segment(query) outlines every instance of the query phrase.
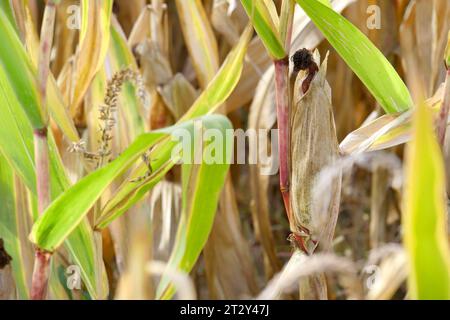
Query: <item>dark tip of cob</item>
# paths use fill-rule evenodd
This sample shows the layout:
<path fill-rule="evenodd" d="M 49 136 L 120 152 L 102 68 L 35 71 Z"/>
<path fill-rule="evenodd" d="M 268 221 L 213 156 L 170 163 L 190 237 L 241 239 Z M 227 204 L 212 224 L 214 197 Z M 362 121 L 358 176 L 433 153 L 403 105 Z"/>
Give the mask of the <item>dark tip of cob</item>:
<path fill-rule="evenodd" d="M 294 71 L 297 72 L 301 70 L 305 70 L 310 68 L 312 66 L 311 65 L 315 64 L 312 54 L 308 49 L 304 48 L 299 50 L 292 56 L 292 61 L 294 64 Z"/>

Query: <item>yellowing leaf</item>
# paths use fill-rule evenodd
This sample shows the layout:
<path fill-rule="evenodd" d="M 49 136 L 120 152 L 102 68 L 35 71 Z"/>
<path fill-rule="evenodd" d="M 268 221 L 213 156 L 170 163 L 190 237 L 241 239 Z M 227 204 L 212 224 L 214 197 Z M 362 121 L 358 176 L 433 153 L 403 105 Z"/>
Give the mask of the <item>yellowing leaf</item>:
<path fill-rule="evenodd" d="M 266 7 L 266 3 L 263 1 L 241 0 L 241 2 L 255 29 L 265 46 L 270 55 L 275 59 L 281 59 L 285 58 L 286 54 L 277 26 L 272 19 L 269 9 Z"/>
<path fill-rule="evenodd" d="M 41 107 L 40 99 L 37 88 L 37 80 L 36 75 L 28 58 L 25 50 L 13 25 L 3 11 L 0 11 L 0 72 L 4 74 L 9 80 L 9 85 L 15 93 L 21 105 L 33 127 L 39 129 L 45 127 L 45 120 L 43 111 Z"/>
<path fill-rule="evenodd" d="M 201 116 L 215 112 L 220 105 L 228 98 L 240 79 L 245 55 L 247 51 L 247 47 L 252 33 L 251 27 L 248 27 L 243 33 L 239 42 L 233 50 L 228 55 L 221 68 L 205 90 L 200 95 L 185 115 L 180 119 L 178 123 L 184 122 Z M 96 222 L 97 227 L 102 228 L 106 227 L 113 219 L 122 214 L 135 203 L 140 200 L 143 196 L 153 185 L 155 181 L 149 181 L 144 184 L 138 184 L 127 181 L 120 187 L 118 192 L 110 199 L 103 210 L 101 220 Z M 159 158 L 151 166 L 156 170 L 161 169 L 161 167 L 170 155 L 169 143 L 162 147 L 155 148 L 154 153 L 155 158 Z M 136 178 L 145 174 L 147 168 L 143 164 L 130 175 L 130 179 Z"/>
<path fill-rule="evenodd" d="M 217 43 L 211 26 L 202 4 L 201 0 L 192 0 L 188 1 L 182 0 L 176 0 L 178 14 L 180 18 L 183 35 L 195 68 L 201 87 L 205 88 L 216 73 L 219 68 L 219 56 Z"/>
<path fill-rule="evenodd" d="M 218 149 L 222 147 L 222 151 L 214 151 L 221 155 L 216 158 L 217 162 L 213 164 L 206 163 L 202 157 L 201 164 L 183 164 L 182 169 L 182 185 L 183 189 L 182 210 L 182 215 L 181 220 L 178 225 L 177 237 L 168 264 L 177 269 L 186 272 L 190 272 L 198 258 L 205 245 L 212 228 L 217 207 L 219 197 L 225 181 L 229 167 L 229 161 L 233 144 L 222 140 Z M 174 292 L 174 288 L 170 286 L 167 278 L 163 277 L 159 285 L 157 296 L 163 299 L 170 299 Z M 215 135 L 215 139 L 219 137 L 223 134 L 222 138 L 226 137 L 226 131 L 232 129 L 231 123 L 227 121 L 216 128 L 219 135 Z M 204 155 L 208 156 L 208 146 L 218 141 L 204 141 Z M 194 156 L 194 150 L 192 150 L 192 159 Z M 197 144 L 194 139 L 192 145 Z"/>
<path fill-rule="evenodd" d="M 403 213 L 403 239 L 409 260 L 410 271 L 409 276 L 409 294 L 411 299 L 450 299 L 450 250 L 447 237 L 447 228 L 446 217 L 447 207 L 445 193 L 445 174 L 442 154 L 433 130 L 431 113 L 424 104 L 420 104 L 415 111 L 413 122 L 413 129 L 412 140 L 408 146 L 406 165 L 406 182 Z"/>
<path fill-rule="evenodd" d="M 385 149 L 402 144 L 410 140 L 411 130 L 412 112 L 409 110 L 404 112 L 392 114 L 386 114 L 365 123 L 360 127 L 347 135 L 340 145 L 341 152 L 345 154 L 355 154 L 363 152 L 380 150 Z M 431 98 L 427 99 L 426 104 L 427 108 L 429 107 L 435 118 L 439 114 L 444 96 L 444 85 L 442 85 Z"/>
<path fill-rule="evenodd" d="M 76 116 L 77 109 L 83 98 L 93 78 L 104 62 L 109 45 L 110 33 L 110 27 L 111 15 L 113 0 L 81 0 L 82 21 L 78 49 L 76 59 L 75 82 L 75 86 L 70 109 L 72 116 Z"/>
<path fill-rule="evenodd" d="M 79 138 L 78 133 L 71 118 L 67 107 L 64 102 L 60 91 L 56 83 L 56 80 L 51 72 L 49 75 L 47 86 L 47 97 L 46 101 L 47 109 L 53 119 L 67 138 L 73 142 L 78 142 Z M 39 48 L 39 39 L 31 14 L 29 7 L 27 6 L 25 2 L 17 2 L 17 4 L 23 12 L 25 33 L 25 41 L 28 53 L 28 57 L 33 67 L 33 72 L 36 73 L 38 64 Z"/>

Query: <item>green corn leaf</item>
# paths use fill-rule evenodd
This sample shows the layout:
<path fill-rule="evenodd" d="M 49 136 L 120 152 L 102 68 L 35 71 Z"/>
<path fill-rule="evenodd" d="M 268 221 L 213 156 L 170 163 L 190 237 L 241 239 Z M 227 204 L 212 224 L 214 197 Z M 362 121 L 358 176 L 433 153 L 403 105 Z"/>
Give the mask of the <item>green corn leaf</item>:
<path fill-rule="evenodd" d="M 215 77 L 194 103 L 189 110 L 179 121 L 179 123 L 214 112 L 230 95 L 239 81 L 242 71 L 245 54 L 252 34 L 252 30 L 249 26 L 244 32 L 239 42 L 236 46 L 229 54 Z M 96 228 L 103 228 L 142 198 L 148 190 L 154 186 L 155 182 L 151 180 L 143 184 L 132 183 L 128 181 L 120 186 L 117 193 L 111 198 L 102 211 L 102 217 L 96 223 Z M 154 149 L 152 153 L 152 168 L 157 171 L 164 167 L 170 157 L 170 152 L 175 144 L 170 142 Z M 130 180 L 138 177 L 144 175 L 147 169 L 144 164 L 142 165 L 130 175 Z"/>
<path fill-rule="evenodd" d="M 27 21 L 27 43 L 28 49 L 32 54 L 28 56 L 20 40 L 16 29 L 11 29 L 15 24 L 9 26 L 6 22 L 3 25 L 5 32 L 2 36 L 8 36 L 10 43 L 10 49 L 15 51 L 6 52 L 2 52 L 5 65 L 8 66 L 4 70 L 11 82 L 17 78 L 21 81 L 15 82 L 14 89 L 34 128 L 41 128 L 44 124 L 44 119 L 40 112 L 40 103 L 38 93 L 36 88 L 37 62 L 37 58 L 39 50 L 39 41 L 33 24 Z M 72 120 L 69 117 L 68 112 L 62 101 L 62 98 L 53 75 L 49 75 L 47 90 L 48 99 L 47 104 L 50 112 L 55 121 L 66 135 L 72 141 L 78 141 L 79 137 Z M 28 95 L 23 93 L 24 87 L 30 86 L 31 90 L 27 91 Z M 10 60 L 16 61 L 11 66 Z M 21 67 L 16 69 L 15 63 Z M 25 5 L 24 9 L 29 9 Z M 6 44 L 4 40 L 1 44 Z M 10 54 L 17 54 L 15 56 Z"/>
<path fill-rule="evenodd" d="M 318 0 L 296 0 L 310 18 L 321 31 L 330 43 L 349 66 L 361 80 L 386 112 L 390 113 L 404 111 L 408 109 L 412 106 L 412 100 L 408 90 L 404 83 L 392 66 L 384 56 L 365 35 L 346 19 Z"/>
<path fill-rule="evenodd" d="M 81 222 L 65 241 L 64 245 L 72 257 L 74 264 L 80 267 L 81 276 L 87 290 L 92 298 L 95 299 L 99 298 L 97 295 L 98 291 L 97 288 L 96 275 L 98 271 L 95 264 L 96 259 L 96 255 L 93 230 L 87 218 Z"/>
<path fill-rule="evenodd" d="M 25 226 L 27 225 L 28 213 L 24 208 L 20 208 L 21 202 L 19 197 L 24 190 L 19 190 L 18 181 L 15 177 L 14 172 L 4 157 L 0 154 L 0 203 L 2 204 L 0 207 L 0 239 L 4 240 L 4 245 L 7 252 L 12 258 L 11 263 L 14 277 L 16 285 L 17 295 L 19 299 L 29 299 L 29 286 L 28 282 L 31 269 L 26 267 L 32 258 L 32 248 L 26 238 L 24 240 L 22 235 L 26 234 Z M 27 249 L 29 252 L 27 261 Z"/>
<path fill-rule="evenodd" d="M 219 197 L 224 184 L 229 167 L 229 162 L 233 145 L 233 139 L 225 140 L 227 130 L 232 129 L 231 124 L 226 122 L 224 127 L 214 129 L 217 131 L 211 144 L 220 145 L 217 149 L 222 148 L 221 154 L 217 156 L 217 164 L 210 164 L 203 162 L 199 164 L 191 164 L 187 163 L 182 165 L 182 184 L 183 188 L 182 192 L 183 196 L 182 201 L 182 216 L 178 228 L 177 238 L 169 260 L 168 265 L 178 270 L 188 273 L 191 271 L 205 245 L 213 225 Z M 173 286 L 171 286 L 167 277 L 163 277 L 159 286 L 157 296 L 163 299 L 170 299 L 174 292 Z M 210 155 L 208 151 L 208 144 L 204 148 L 204 159 Z"/>
<path fill-rule="evenodd" d="M 4 12 L 6 17 L 8 18 L 9 22 L 14 28 L 16 31 L 17 33 L 17 26 L 15 22 L 13 10 L 11 6 L 11 1 L 0 1 L 0 11 Z"/>
<path fill-rule="evenodd" d="M 36 196 L 36 181 L 34 160 L 33 129 L 10 84 L 9 80 L 3 72 L 0 72 L 0 151 L 4 156 L 6 160 L 30 191 Z M 92 271 L 94 265 L 93 254 L 94 250 L 93 243 L 89 241 L 89 233 L 92 232 L 88 222 L 85 220 L 71 235 L 67 240 L 66 245 L 81 270 L 84 282 L 89 290 L 91 296 L 95 297 L 95 272 Z M 69 183 L 67 178 L 56 146 L 51 134 L 50 133 L 49 138 L 50 170 L 51 182 L 50 184 L 52 199 L 56 198 L 60 193 L 68 187 Z"/>
<path fill-rule="evenodd" d="M 52 73 L 50 72 L 47 85 L 47 96 L 46 107 L 53 119 L 68 139 L 73 142 L 78 142 L 80 138 L 74 124 L 72 119 L 70 117 L 68 109 L 64 104 L 62 96 L 55 79 Z M 25 40 L 28 56 L 28 58 L 33 66 L 33 71 L 36 76 L 37 74 L 38 62 L 40 46 L 40 42 L 32 16 L 28 6 L 25 2 L 18 2 L 17 4 L 24 13 L 24 22 L 26 34 Z"/>
<path fill-rule="evenodd" d="M 440 148 L 433 129 L 431 112 L 426 108 L 425 104 L 420 104 L 415 111 L 413 122 L 413 128 L 412 141 L 408 144 L 406 167 L 406 183 L 402 224 L 403 224 L 403 239 L 409 260 L 409 294 L 411 299 L 450 299 L 450 250 L 448 242 L 446 217 L 447 207 L 446 203 L 445 176 L 444 165 Z"/>
<path fill-rule="evenodd" d="M 264 1 L 240 0 L 255 29 L 265 46 L 267 50 L 273 59 L 281 59 L 285 58 L 287 53 L 285 51 L 284 46 L 279 34 L 278 27 L 273 21 L 268 10 Z"/>
<path fill-rule="evenodd" d="M 36 195 L 36 183 L 34 157 L 33 129 L 12 88 L 4 73 L 0 72 L 0 111 L 2 115 L 0 121 L 0 150 L 10 164 L 21 178 L 27 187 Z M 67 183 L 62 165 L 51 135 L 49 137 L 50 158 L 51 188 L 52 196 L 57 196 L 64 188 Z"/>
<path fill-rule="evenodd" d="M 33 130 L 24 111 L 21 107 L 12 89 L 9 84 L 9 81 L 4 73 L 0 71 L 0 110 L 1 114 L 0 119 L 0 152 L 5 155 L 10 165 L 14 168 L 16 172 L 23 180 L 23 181 L 30 190 L 35 190 L 36 185 L 34 159 L 33 134 Z"/>
<path fill-rule="evenodd" d="M 46 127 L 40 104 L 40 100 L 36 84 L 37 79 L 32 70 L 32 67 L 25 50 L 21 42 L 15 29 L 8 18 L 5 12 L 0 11 L 0 72 L 6 75 L 21 105 L 25 111 L 29 120 L 34 128 L 41 128 Z"/>
<path fill-rule="evenodd" d="M 332 8 L 332 6 L 329 0 L 317 0 L 320 2 L 324 5 L 329 6 L 327 7 Z"/>
<path fill-rule="evenodd" d="M 136 92 L 137 88 L 133 85 L 129 83 L 125 83 L 119 98 L 122 106 L 126 107 L 120 109 L 125 116 L 125 120 L 128 124 L 130 137 L 136 137 L 145 131 L 146 127 L 143 120 L 141 103 L 138 98 Z M 126 68 L 129 68 L 133 70 L 137 70 L 137 66 L 132 52 L 127 44 L 125 37 L 114 23 L 111 27 L 111 34 L 110 49 L 109 53 L 112 64 L 116 72 Z"/>
<path fill-rule="evenodd" d="M 156 143 L 176 130 L 185 129 L 191 132 L 193 131 L 193 120 L 179 125 L 147 133 L 141 135 L 116 159 L 103 167 L 83 178 L 64 192 L 62 196 L 53 201 L 34 225 L 30 235 L 30 240 L 41 248 L 52 252 L 59 247 L 66 238 L 78 225 L 86 215 L 88 211 L 95 203 L 107 187 L 118 177 L 128 170 L 140 156 Z M 207 127 L 214 127 L 224 121 L 228 121 L 224 116 L 207 116 L 203 120 Z"/>

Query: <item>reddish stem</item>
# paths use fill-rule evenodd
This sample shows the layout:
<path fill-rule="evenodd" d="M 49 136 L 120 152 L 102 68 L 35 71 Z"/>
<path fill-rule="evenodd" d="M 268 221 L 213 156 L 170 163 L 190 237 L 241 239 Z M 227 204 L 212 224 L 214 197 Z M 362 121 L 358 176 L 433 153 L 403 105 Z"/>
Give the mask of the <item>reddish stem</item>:
<path fill-rule="evenodd" d="M 50 187 L 49 164 L 47 138 L 47 129 L 45 128 L 34 130 L 34 140 L 36 175 L 37 182 L 38 210 L 41 215 L 50 203 Z M 35 259 L 32 279 L 31 298 L 34 300 L 41 300 L 45 299 L 46 295 L 49 272 L 49 262 L 51 255 L 50 253 L 41 251 L 38 247 L 35 252 Z"/>
<path fill-rule="evenodd" d="M 275 73 L 276 104 L 277 110 L 278 133 L 279 147 L 279 163 L 280 167 L 279 171 L 280 181 L 280 188 L 287 215 L 290 222 L 292 222 L 291 214 L 290 199 L 290 145 L 289 122 L 289 107 L 290 103 L 289 82 L 289 60 L 287 56 L 286 58 L 274 61 Z"/>
<path fill-rule="evenodd" d="M 50 202 L 50 184 L 49 155 L 47 135 L 47 129 L 48 117 L 46 103 L 46 97 L 47 83 L 50 72 L 49 70 L 51 50 L 53 42 L 56 7 L 53 0 L 49 0 L 46 4 L 41 30 L 39 59 L 38 70 L 38 78 L 41 108 L 41 112 L 45 126 L 34 130 L 34 144 L 36 173 L 37 195 L 39 215 L 42 215 Z M 50 253 L 42 251 L 38 247 L 35 252 L 35 259 L 32 279 L 31 298 L 34 300 L 41 300 L 46 298 L 47 287 L 49 274 L 49 262 L 51 257 Z"/>
<path fill-rule="evenodd" d="M 32 279 L 31 298 L 33 300 L 42 300 L 46 299 L 49 274 L 49 268 L 51 253 L 43 251 L 36 249 L 35 254 L 35 262 L 34 266 Z"/>
<path fill-rule="evenodd" d="M 38 208 L 40 215 L 44 212 L 50 202 L 50 189 L 49 164 L 47 138 L 47 128 L 43 128 L 41 129 L 36 129 L 34 132 L 34 143 L 35 159 L 37 186 L 38 204 Z"/>

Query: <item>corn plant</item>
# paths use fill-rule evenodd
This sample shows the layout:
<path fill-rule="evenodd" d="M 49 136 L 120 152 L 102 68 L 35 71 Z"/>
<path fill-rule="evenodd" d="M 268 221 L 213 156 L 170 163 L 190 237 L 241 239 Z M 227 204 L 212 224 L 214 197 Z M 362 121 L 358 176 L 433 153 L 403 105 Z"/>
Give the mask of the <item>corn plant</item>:
<path fill-rule="evenodd" d="M 450 104 L 450 4 L 445 1 L 407 0 L 393 2 L 360 0 L 240 0 L 189 1 L 143 0 L 15 0 L 0 2 L 0 296 L 9 299 L 231 299 L 256 297 L 268 299 L 287 298 L 293 299 L 368 298 L 450 299 L 450 255 L 447 219 L 449 139 L 447 129 Z M 372 30 L 361 11 L 373 5 L 382 13 L 381 28 Z M 188 137 L 186 150 L 175 138 L 181 131 Z M 279 167 L 268 175 L 264 174 L 267 163 Z M 270 161 L 262 163 L 266 150 Z M 239 131 L 246 136 L 239 142 Z"/>

